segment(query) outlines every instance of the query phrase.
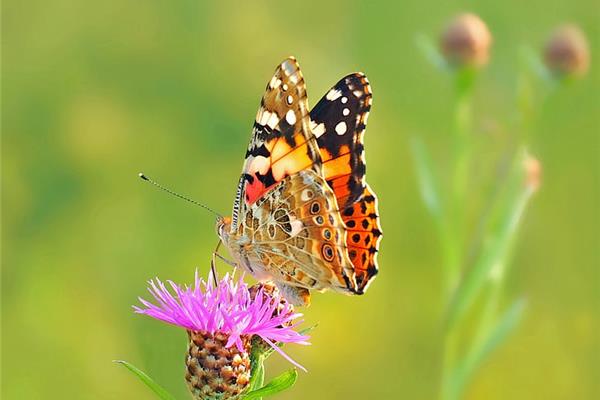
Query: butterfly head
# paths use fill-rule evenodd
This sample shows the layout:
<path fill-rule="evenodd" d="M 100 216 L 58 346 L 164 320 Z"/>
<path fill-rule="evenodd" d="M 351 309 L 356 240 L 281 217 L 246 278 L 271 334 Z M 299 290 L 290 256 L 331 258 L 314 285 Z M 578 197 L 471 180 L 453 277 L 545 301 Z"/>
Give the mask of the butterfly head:
<path fill-rule="evenodd" d="M 225 217 L 219 216 L 216 221 L 216 231 L 220 239 L 226 244 L 229 242 L 229 234 L 231 227 L 231 217 Z"/>

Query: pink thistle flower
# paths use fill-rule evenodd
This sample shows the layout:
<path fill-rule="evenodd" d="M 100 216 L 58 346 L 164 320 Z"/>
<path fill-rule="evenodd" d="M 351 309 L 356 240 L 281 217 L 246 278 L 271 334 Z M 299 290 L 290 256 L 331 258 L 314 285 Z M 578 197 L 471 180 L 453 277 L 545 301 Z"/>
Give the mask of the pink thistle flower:
<path fill-rule="evenodd" d="M 259 288 L 258 295 L 252 295 L 247 284 L 243 282 L 243 276 L 236 281 L 227 273 L 215 286 L 211 274 L 207 282 L 199 277 L 196 270 L 194 287 L 182 287 L 169 280 L 166 285 L 158 279 L 150 280 L 148 290 L 155 300 L 156 305 L 139 297 L 143 307 L 133 306 L 136 313 L 145 314 L 154 318 L 186 329 L 188 333 L 200 332 L 204 335 L 227 337 L 225 347 L 230 348 L 235 345 L 239 353 L 247 353 L 249 340 L 255 335 L 259 337 L 290 362 L 300 368 L 306 370 L 285 354 L 277 344 L 282 343 L 293 343 L 308 345 L 309 336 L 298 333 L 295 329 L 302 321 L 298 319 L 303 315 L 294 311 L 293 306 L 286 301 L 278 292 L 266 293 L 263 288 Z"/>

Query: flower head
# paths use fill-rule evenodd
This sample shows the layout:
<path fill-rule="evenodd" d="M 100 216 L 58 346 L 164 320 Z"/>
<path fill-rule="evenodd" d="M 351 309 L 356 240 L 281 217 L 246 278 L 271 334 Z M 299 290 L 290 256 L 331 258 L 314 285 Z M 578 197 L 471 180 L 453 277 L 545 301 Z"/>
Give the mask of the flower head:
<path fill-rule="evenodd" d="M 303 315 L 294 312 L 293 307 L 282 298 L 277 291 L 265 292 L 263 288 L 259 289 L 260 295 L 253 295 L 241 277 L 236 281 L 228 273 L 215 286 L 210 276 L 207 282 L 200 278 L 196 271 L 194 287 L 180 287 L 171 281 L 167 281 L 169 288 L 158 279 L 149 281 L 149 291 L 158 304 L 154 304 L 143 299 L 139 299 L 144 307 L 133 307 L 137 313 L 144 314 L 168 323 L 179 326 L 193 332 L 197 331 L 213 335 L 220 333 L 227 336 L 226 348 L 235 345 L 240 352 L 245 350 L 244 340 L 257 335 L 289 360 L 276 343 L 289 343 L 306 344 L 309 337 L 298 333 L 293 329 L 303 321 L 297 319 Z"/>
<path fill-rule="evenodd" d="M 285 354 L 277 344 L 282 343 L 308 344 L 308 337 L 295 331 L 301 317 L 273 286 L 260 284 L 250 289 L 241 277 L 237 280 L 228 274 L 214 285 L 212 274 L 206 283 L 196 272 L 194 285 L 182 287 L 168 280 L 166 284 L 158 279 L 149 281 L 149 291 L 154 298 L 155 304 L 140 298 L 143 307 L 134 306 L 135 311 L 186 329 L 188 333 L 188 351 L 186 357 L 186 381 L 194 399 L 236 399 L 249 388 L 252 367 L 250 353 L 255 350 L 252 343 L 259 343 L 263 347 L 255 349 L 262 353 L 271 347 L 295 365 L 304 369 Z"/>
<path fill-rule="evenodd" d="M 449 24 L 441 35 L 440 42 L 441 51 L 449 64 L 459 67 L 465 66 L 469 66 L 477 68 L 481 67 L 487 63 L 489 58 L 489 51 L 492 41 L 492 37 L 487 26 L 479 16 L 471 13 L 464 13 L 451 20 Z"/>

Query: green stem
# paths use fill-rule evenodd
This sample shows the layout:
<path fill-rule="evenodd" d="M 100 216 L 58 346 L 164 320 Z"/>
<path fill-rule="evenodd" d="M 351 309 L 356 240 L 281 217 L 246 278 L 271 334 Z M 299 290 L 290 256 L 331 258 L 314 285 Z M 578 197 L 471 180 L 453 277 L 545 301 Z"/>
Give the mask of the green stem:
<path fill-rule="evenodd" d="M 442 367 L 442 381 L 440 395 L 440 400 L 457 400 L 457 393 L 455 389 L 453 373 L 456 362 L 458 350 L 458 334 L 457 330 L 453 330 L 445 332 L 444 339 L 443 364 Z"/>
<path fill-rule="evenodd" d="M 456 100 L 454 114 L 453 152 L 451 184 L 450 215 L 448 216 L 451 234 L 446 236 L 453 250 L 448 252 L 452 258 L 446 259 L 448 279 L 446 283 L 446 294 L 450 297 L 457 286 L 460 275 L 464 252 L 466 231 L 465 226 L 465 205 L 469 172 L 471 162 L 472 144 L 472 89 L 475 77 L 475 71 L 468 69 L 463 69 L 455 72 Z"/>
<path fill-rule="evenodd" d="M 517 130 L 519 133 L 518 141 L 520 145 L 522 145 L 529 142 L 531 134 L 534 117 L 533 100 L 533 90 L 530 69 L 528 65 L 528 58 L 529 56 L 525 49 L 521 49 L 520 54 L 520 60 L 519 71 L 517 79 L 517 89 L 516 98 L 518 115 L 517 120 Z"/>
<path fill-rule="evenodd" d="M 456 99 L 454 113 L 453 141 L 452 148 L 451 188 L 445 220 L 441 230 L 444 256 L 444 280 L 446 295 L 446 301 L 450 302 L 459 283 L 464 256 L 466 237 L 465 214 L 468 178 L 470 170 L 472 147 L 472 90 L 476 71 L 467 69 L 455 71 Z M 459 350 L 459 331 L 455 326 L 444 331 L 444 344 L 442 370 L 442 379 L 440 396 L 441 400 L 457 400 L 459 394 L 453 374 L 457 361 Z"/>

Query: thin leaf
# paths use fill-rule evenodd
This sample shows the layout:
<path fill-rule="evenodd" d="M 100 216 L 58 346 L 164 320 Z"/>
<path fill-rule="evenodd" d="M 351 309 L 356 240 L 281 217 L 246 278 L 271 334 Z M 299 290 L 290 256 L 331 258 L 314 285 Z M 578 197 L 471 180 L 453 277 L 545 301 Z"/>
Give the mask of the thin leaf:
<path fill-rule="evenodd" d="M 538 52 L 534 50 L 528 46 L 522 46 L 520 50 L 521 56 L 526 64 L 533 73 L 535 75 L 540 79 L 545 82 L 550 84 L 554 83 L 553 75 L 543 62 Z"/>
<path fill-rule="evenodd" d="M 474 372 L 481 364 L 499 345 L 503 343 L 519 324 L 523 316 L 526 304 L 525 299 L 517 299 L 512 304 L 497 321 L 487 335 L 476 342 L 471 350 L 462 363 L 457 368 L 453 376 L 453 386 L 458 392 L 462 392 L 466 384 L 472 376 Z"/>
<path fill-rule="evenodd" d="M 298 332 L 301 335 L 305 335 L 315 329 L 318 325 L 318 323 L 315 323 L 315 324 L 309 327 L 303 329 Z"/>
<path fill-rule="evenodd" d="M 433 66 L 442 71 L 449 71 L 449 66 L 445 59 L 439 51 L 438 48 L 432 39 L 422 34 L 416 36 L 415 43 L 418 49 L 422 52 L 425 57 Z"/>
<path fill-rule="evenodd" d="M 477 366 L 479 364 L 503 342 L 508 336 L 517 327 L 523 316 L 526 306 L 526 301 L 522 298 L 514 301 L 512 305 L 507 309 L 490 332 L 488 336 L 484 341 L 480 349 L 473 355 L 473 366 Z"/>
<path fill-rule="evenodd" d="M 490 276 L 492 269 L 498 265 L 505 265 L 504 261 L 508 255 L 524 212 L 533 192 L 532 188 L 524 184 L 524 174 L 523 167 L 525 152 L 515 158 L 511 175 L 508 193 L 499 206 L 498 216 L 488 229 L 481 251 L 473 266 L 465 275 L 455 293 L 449 307 L 446 321 L 448 330 L 452 329 L 454 325 L 462 318 L 473 303 L 477 295 Z M 499 272 L 500 279 L 503 274 Z M 511 187 L 517 187 L 513 191 Z"/>
<path fill-rule="evenodd" d="M 122 365 L 135 375 L 147 386 L 162 400 L 175 400 L 175 397 L 168 392 L 145 373 L 133 365 L 125 361 L 121 360 L 113 360 L 117 364 Z"/>
<path fill-rule="evenodd" d="M 418 138 L 412 138 L 411 147 L 415 163 L 419 186 L 421 195 L 426 207 L 431 214 L 439 221 L 442 217 L 442 210 L 437 183 L 433 174 L 432 163 L 424 143 Z"/>
<path fill-rule="evenodd" d="M 259 389 L 251 391 L 245 395 L 244 400 L 257 400 L 263 397 L 269 396 L 280 392 L 289 388 L 296 382 L 298 375 L 297 371 L 295 369 L 291 369 L 276 377 L 272 380 L 266 385 Z"/>

